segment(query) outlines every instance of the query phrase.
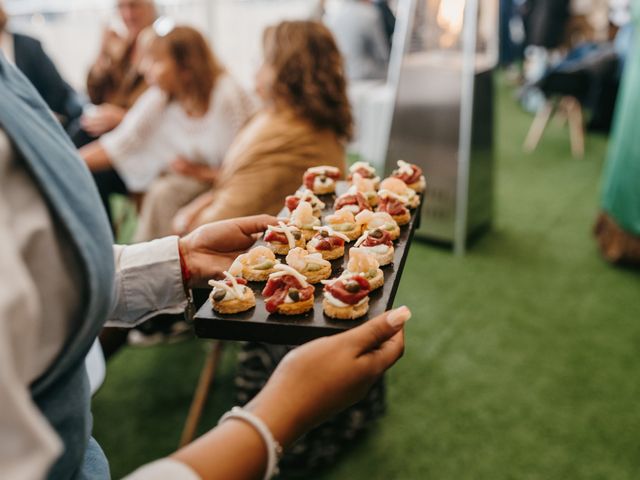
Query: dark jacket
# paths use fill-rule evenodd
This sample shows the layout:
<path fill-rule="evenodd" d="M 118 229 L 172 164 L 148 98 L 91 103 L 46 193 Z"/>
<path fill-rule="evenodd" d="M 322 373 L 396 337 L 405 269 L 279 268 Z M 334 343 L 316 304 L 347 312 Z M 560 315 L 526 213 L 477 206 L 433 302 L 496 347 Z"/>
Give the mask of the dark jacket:
<path fill-rule="evenodd" d="M 61 117 L 61 121 L 65 126 L 82 114 L 82 106 L 78 96 L 71 86 L 63 79 L 52 61 L 45 52 L 40 42 L 34 38 L 21 34 L 13 33 L 15 64 L 29 80 L 43 98 L 51 110 Z"/>

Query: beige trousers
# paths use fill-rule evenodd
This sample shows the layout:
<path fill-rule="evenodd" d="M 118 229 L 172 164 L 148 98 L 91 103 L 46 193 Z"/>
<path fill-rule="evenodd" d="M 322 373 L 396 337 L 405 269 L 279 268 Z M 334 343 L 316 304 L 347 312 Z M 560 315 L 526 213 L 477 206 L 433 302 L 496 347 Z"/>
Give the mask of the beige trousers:
<path fill-rule="evenodd" d="M 177 174 L 167 174 L 154 182 L 146 194 L 143 201 L 134 238 L 134 242 L 148 241 L 173 234 L 172 221 L 178 210 L 188 204 L 198 196 L 211 188 L 211 183 L 203 182 L 190 177 Z"/>

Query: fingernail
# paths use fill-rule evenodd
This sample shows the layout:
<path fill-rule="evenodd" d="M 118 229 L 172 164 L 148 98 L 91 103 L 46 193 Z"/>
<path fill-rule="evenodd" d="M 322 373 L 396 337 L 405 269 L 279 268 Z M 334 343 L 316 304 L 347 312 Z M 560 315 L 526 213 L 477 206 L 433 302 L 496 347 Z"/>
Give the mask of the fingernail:
<path fill-rule="evenodd" d="M 390 312 L 387 316 L 387 321 L 391 327 L 399 329 L 403 325 L 411 318 L 411 312 L 408 307 L 402 306 Z"/>

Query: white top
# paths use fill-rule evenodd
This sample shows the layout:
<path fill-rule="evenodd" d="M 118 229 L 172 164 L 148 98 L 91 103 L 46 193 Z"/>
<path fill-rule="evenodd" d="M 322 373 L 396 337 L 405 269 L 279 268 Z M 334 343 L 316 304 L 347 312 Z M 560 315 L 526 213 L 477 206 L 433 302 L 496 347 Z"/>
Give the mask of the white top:
<path fill-rule="evenodd" d="M 170 101 L 168 95 L 157 87 L 151 87 L 139 98 L 116 129 L 102 136 L 100 142 L 129 190 L 135 192 L 142 192 L 147 190 L 151 182 L 168 167 L 170 163 L 178 157 L 212 166 L 219 166 L 235 136 L 253 112 L 254 106 L 249 96 L 229 74 L 223 74 L 218 80 L 211 96 L 209 109 L 203 117 L 191 117 L 183 109 L 178 102 Z"/>
<path fill-rule="evenodd" d="M 4 132 L 0 129 L 0 259 L 0 406 L 0 424 L 4 441 L 0 441 L 0 477 L 15 480 L 43 479 L 63 449 L 62 442 L 33 401 L 29 388 L 32 382 L 42 375 L 58 355 L 70 333 L 82 321 L 79 316 L 81 299 L 78 286 L 82 280 L 81 271 L 63 229 L 53 223 L 47 206 L 23 164 L 15 154 Z M 112 309 L 110 325 L 130 326 L 161 312 L 174 313 L 183 312 L 186 300 L 182 282 L 176 236 L 144 244 L 114 247 L 116 270 L 115 302 Z M 162 460 L 136 473 L 135 480 L 167 478 L 178 480 L 195 480 L 199 478 L 190 468 L 173 460 Z"/>

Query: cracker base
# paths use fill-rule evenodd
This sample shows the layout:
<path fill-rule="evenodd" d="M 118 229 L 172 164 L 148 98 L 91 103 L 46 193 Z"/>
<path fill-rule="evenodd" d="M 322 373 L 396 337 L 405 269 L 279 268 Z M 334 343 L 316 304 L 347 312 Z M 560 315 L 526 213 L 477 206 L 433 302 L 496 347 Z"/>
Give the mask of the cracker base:
<path fill-rule="evenodd" d="M 369 309 L 369 298 L 367 297 L 365 302 L 361 305 L 357 306 L 337 307 L 329 302 L 325 298 L 323 301 L 323 309 L 325 314 L 331 318 L 345 320 L 351 320 L 359 318 L 365 315 Z"/>
<path fill-rule="evenodd" d="M 314 304 L 314 298 L 313 296 L 303 302 L 287 303 L 280 304 L 277 308 L 276 313 L 284 315 L 297 315 L 305 313 L 313 308 Z"/>

